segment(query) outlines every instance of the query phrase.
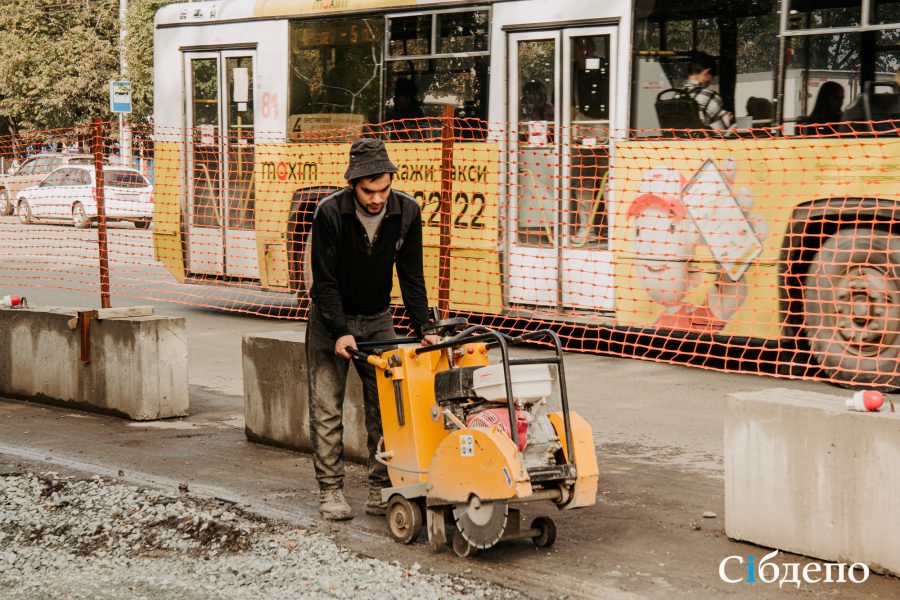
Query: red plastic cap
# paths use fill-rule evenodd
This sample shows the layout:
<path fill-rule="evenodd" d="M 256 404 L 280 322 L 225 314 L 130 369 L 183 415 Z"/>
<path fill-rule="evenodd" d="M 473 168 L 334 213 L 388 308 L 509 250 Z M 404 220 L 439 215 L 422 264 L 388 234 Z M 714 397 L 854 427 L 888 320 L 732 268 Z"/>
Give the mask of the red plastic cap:
<path fill-rule="evenodd" d="M 867 411 L 876 411 L 880 409 L 884 402 L 884 398 L 882 393 L 877 391 L 868 390 L 863 392 L 863 405 Z"/>

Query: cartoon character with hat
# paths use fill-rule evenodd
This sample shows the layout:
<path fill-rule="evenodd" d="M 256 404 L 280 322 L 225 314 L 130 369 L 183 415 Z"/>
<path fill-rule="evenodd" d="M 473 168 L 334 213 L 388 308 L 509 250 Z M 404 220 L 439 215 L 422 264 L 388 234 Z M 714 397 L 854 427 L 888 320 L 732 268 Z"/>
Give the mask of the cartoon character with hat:
<path fill-rule="evenodd" d="M 649 298 L 662 305 L 662 311 L 655 324 L 659 328 L 711 333 L 720 332 L 742 304 L 746 296 L 746 284 L 743 280 L 743 272 L 735 279 L 723 267 L 701 306 L 686 302 L 685 298 L 701 284 L 703 274 L 697 266 L 698 247 L 707 245 L 703 232 L 710 230 L 710 223 L 699 223 L 693 218 L 683 200 L 683 194 L 687 181 L 678 170 L 670 167 L 656 167 L 645 172 L 639 185 L 637 196 L 626 212 L 626 218 L 632 223 L 634 262 L 634 274 Z M 752 205 L 752 198 L 748 190 L 741 190 L 736 199 L 743 219 L 746 211 Z M 724 172 L 719 171 L 724 180 L 734 182 L 734 171 L 732 162 Z M 760 219 L 753 232 L 761 240 L 764 236 L 764 224 Z"/>

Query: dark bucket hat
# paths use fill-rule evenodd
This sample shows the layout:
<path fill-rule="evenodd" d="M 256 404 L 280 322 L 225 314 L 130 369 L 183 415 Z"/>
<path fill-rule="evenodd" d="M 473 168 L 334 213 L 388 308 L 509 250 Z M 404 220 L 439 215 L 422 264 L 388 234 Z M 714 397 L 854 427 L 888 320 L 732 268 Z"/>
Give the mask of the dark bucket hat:
<path fill-rule="evenodd" d="M 348 181 L 363 177 L 367 177 L 384 173 L 397 173 L 397 168 L 390 160 L 383 141 L 377 139 L 364 137 L 355 141 L 351 147 L 349 164 L 344 176 Z"/>

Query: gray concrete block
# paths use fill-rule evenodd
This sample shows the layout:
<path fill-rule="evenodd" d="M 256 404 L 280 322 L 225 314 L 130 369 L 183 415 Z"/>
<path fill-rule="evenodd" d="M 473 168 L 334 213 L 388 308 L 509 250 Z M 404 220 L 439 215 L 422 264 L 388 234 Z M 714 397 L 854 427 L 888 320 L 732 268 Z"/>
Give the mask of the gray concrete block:
<path fill-rule="evenodd" d="M 187 344 L 184 319 L 159 316 L 132 317 L 91 321 L 90 331 L 90 363 L 80 362 L 80 330 L 70 330 L 68 323 L 77 313 L 71 309 L 45 307 L 25 309 L 0 309 L 0 396 L 51 403 L 118 415 L 137 420 L 149 420 L 181 416 L 188 414 Z"/>
<path fill-rule="evenodd" d="M 311 452 L 308 403 L 308 376 L 304 338 L 305 332 L 285 330 L 264 334 L 244 336 L 242 344 L 245 418 L 245 431 L 248 439 L 255 442 Z M 368 457 L 361 382 L 351 366 L 344 403 L 344 458 L 364 462 Z"/>
<path fill-rule="evenodd" d="M 846 410 L 844 402 L 853 392 L 840 396 L 773 388 L 760 392 L 734 394 L 726 400 L 725 423 L 725 531 L 729 537 L 828 561 L 867 564 L 873 571 L 900 575 L 900 512 L 896 509 L 900 493 L 900 413 L 891 413 L 887 403 L 879 413 L 863 413 Z"/>

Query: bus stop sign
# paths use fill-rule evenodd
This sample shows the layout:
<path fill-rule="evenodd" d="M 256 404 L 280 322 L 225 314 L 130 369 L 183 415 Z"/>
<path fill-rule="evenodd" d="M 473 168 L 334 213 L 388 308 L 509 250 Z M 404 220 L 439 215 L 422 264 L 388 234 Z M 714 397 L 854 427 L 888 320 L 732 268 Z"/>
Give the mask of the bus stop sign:
<path fill-rule="evenodd" d="M 132 113 L 132 104 L 131 81 L 110 81 L 110 108 L 113 113 Z"/>

